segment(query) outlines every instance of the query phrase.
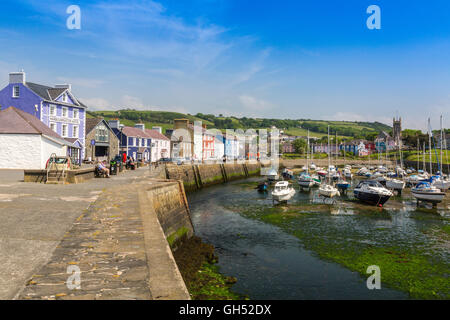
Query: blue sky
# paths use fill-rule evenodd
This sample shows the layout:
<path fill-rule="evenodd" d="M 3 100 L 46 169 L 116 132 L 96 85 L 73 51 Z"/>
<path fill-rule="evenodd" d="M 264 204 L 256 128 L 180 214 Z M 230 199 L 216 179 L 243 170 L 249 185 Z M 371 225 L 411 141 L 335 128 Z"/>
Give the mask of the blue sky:
<path fill-rule="evenodd" d="M 51 85 L 67 82 L 73 84 L 73 91 L 93 109 L 102 110 L 129 107 L 139 109 L 177 111 L 194 114 L 198 112 L 242 116 L 371 121 L 389 122 L 397 113 L 402 116 L 407 127 L 426 129 L 426 117 L 433 117 L 432 126 L 437 129 L 440 114 L 444 115 L 448 128 L 450 120 L 450 1 L 379 1 L 375 0 L 319 1 L 181 0 L 76 1 L 2 0 L 0 6 L 0 81 L 6 85 L 8 72 L 25 69 L 29 81 Z M 81 30 L 68 30 L 66 8 L 73 3 L 81 7 Z M 368 30 L 366 8 L 373 3 L 381 7 L 381 30 Z"/>

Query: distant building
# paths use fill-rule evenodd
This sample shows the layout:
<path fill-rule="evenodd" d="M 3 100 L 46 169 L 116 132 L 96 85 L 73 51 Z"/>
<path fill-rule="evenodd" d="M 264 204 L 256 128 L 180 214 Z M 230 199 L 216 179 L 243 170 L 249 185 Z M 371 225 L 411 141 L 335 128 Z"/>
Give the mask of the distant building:
<path fill-rule="evenodd" d="M 57 156 L 72 156 L 79 153 L 79 148 L 63 138 L 58 134 L 49 128 L 36 117 L 28 113 L 14 107 L 10 107 L 5 110 L 0 111 L 0 169 L 45 169 L 48 160 L 53 153 Z"/>
<path fill-rule="evenodd" d="M 393 118 L 393 138 L 395 142 L 401 141 L 402 137 L 402 121 L 401 117 L 396 118 Z"/>
<path fill-rule="evenodd" d="M 74 96 L 71 90 L 71 85 L 67 84 L 59 85 L 52 87 L 29 82 L 26 81 L 26 74 L 22 72 L 9 73 L 9 83 L 5 88 L 0 91 L 0 110 L 5 109 L 12 106 L 33 115 L 50 128 L 60 136 L 72 142 L 78 146 L 79 154 L 74 156 L 79 164 L 84 157 L 85 151 L 85 132 L 86 110 L 87 107 Z"/>
<path fill-rule="evenodd" d="M 162 158 L 166 158 L 170 157 L 171 147 L 170 139 L 163 135 L 161 127 L 154 127 L 151 129 L 145 129 L 145 131 L 151 140 L 151 151 L 150 162 L 157 162 Z"/>
<path fill-rule="evenodd" d="M 110 120 L 109 125 L 115 134 L 118 138 L 120 142 L 120 153 L 131 157 L 136 160 L 150 161 L 151 153 L 151 138 L 145 131 L 145 125 L 141 124 L 137 124 L 133 127 L 121 126 L 119 120 Z"/>
<path fill-rule="evenodd" d="M 85 158 L 93 160 L 107 160 L 108 162 L 117 155 L 119 154 L 119 139 L 109 125 L 104 119 L 100 118 L 86 118 L 86 142 L 87 140 L 86 153 Z"/>
<path fill-rule="evenodd" d="M 286 142 L 282 144 L 282 151 L 283 155 L 285 153 L 294 153 L 296 152 L 293 143 L 289 142 Z"/>

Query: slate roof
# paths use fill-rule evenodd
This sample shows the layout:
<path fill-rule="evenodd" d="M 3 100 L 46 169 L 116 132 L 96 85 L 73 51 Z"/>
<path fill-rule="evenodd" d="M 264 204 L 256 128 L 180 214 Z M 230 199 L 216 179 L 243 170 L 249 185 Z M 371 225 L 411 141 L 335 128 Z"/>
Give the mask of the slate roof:
<path fill-rule="evenodd" d="M 148 136 L 150 136 L 150 138 L 155 139 L 169 141 L 170 139 L 165 136 L 157 131 L 152 129 L 147 129 L 145 130 Z"/>
<path fill-rule="evenodd" d="M 130 137 L 136 137 L 147 138 L 151 138 L 148 134 L 141 129 L 133 127 L 124 127 L 122 130 L 123 134 Z"/>
<path fill-rule="evenodd" d="M 32 134 L 43 135 L 52 138 L 61 144 L 66 145 L 73 147 L 73 144 L 68 141 L 64 140 L 61 136 L 48 127 L 37 118 L 29 113 L 25 112 L 14 107 L 10 107 L 0 112 L 0 134 Z"/>
<path fill-rule="evenodd" d="M 86 118 L 86 124 L 85 122 L 86 130 L 86 135 L 92 131 L 102 120 L 103 122 L 103 118 Z"/>
<path fill-rule="evenodd" d="M 68 89 L 64 88 L 55 88 L 30 82 L 26 82 L 26 86 L 36 94 L 42 98 L 43 99 L 52 102 L 57 98 L 64 92 Z M 82 108 L 86 108 L 88 107 L 76 99 L 74 99 L 74 105 L 84 107 Z M 57 102 L 60 103 L 62 102 Z M 71 104 L 66 104 L 69 105 Z"/>

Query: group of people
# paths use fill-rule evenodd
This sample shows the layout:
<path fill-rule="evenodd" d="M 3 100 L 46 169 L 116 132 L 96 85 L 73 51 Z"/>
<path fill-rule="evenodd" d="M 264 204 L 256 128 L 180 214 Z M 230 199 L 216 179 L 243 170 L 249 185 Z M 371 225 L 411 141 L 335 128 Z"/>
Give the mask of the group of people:
<path fill-rule="evenodd" d="M 106 160 L 102 160 L 104 161 L 98 161 L 96 165 L 96 169 L 100 172 L 98 173 L 104 174 L 108 179 L 110 176 L 110 170 L 107 166 L 107 164 Z M 122 162 L 126 164 L 125 165 L 127 169 L 135 169 L 135 162 L 134 158 L 123 153 L 122 158 Z"/>

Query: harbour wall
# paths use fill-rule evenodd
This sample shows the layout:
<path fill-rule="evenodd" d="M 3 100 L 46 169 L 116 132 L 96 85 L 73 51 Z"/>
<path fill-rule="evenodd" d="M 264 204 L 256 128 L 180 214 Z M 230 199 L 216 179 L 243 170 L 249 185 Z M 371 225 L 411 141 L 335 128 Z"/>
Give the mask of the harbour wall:
<path fill-rule="evenodd" d="M 176 165 L 168 164 L 166 167 L 166 178 L 169 179 L 182 181 L 186 191 L 193 191 L 212 185 L 249 177 L 260 174 L 261 168 L 261 164 L 258 162 L 246 162 L 244 163 L 207 164 L 197 165 Z"/>

